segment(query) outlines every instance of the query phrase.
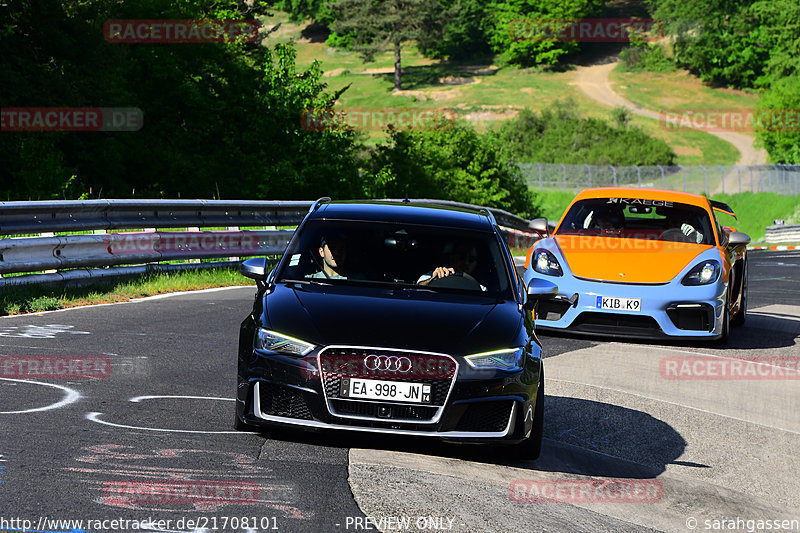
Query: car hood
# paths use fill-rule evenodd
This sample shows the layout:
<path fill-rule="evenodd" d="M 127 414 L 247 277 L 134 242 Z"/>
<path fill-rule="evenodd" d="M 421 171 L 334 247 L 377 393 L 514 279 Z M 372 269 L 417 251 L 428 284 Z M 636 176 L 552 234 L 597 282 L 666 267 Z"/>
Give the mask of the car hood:
<path fill-rule="evenodd" d="M 522 314 L 517 303 L 480 296 L 470 296 L 425 290 L 401 290 L 332 285 L 309 285 L 277 284 L 265 298 L 265 327 L 320 345 L 347 345 L 377 347 L 388 347 L 462 355 L 516 346 L 519 342 Z"/>
<path fill-rule="evenodd" d="M 693 260 L 701 253 L 711 248 L 710 245 L 652 240 L 608 237 L 564 235 L 554 238 L 573 275 L 581 278 L 624 283 L 667 283 L 673 279 Z"/>

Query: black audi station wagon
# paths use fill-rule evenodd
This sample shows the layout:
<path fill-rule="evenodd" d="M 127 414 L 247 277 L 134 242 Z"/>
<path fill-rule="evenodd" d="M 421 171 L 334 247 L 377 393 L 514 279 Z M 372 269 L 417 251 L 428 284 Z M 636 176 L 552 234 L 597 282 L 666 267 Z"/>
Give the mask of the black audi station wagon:
<path fill-rule="evenodd" d="M 543 429 L 544 375 L 540 344 L 534 333 L 530 310 L 537 299 L 555 294 L 557 286 L 538 280 L 525 288 L 515 271 L 512 257 L 492 214 L 487 210 L 453 209 L 435 205 L 392 202 L 342 203 L 319 199 L 299 226 L 277 266 L 268 273 L 265 258 L 243 261 L 241 273 L 257 281 L 258 291 L 252 313 L 241 325 L 238 361 L 236 429 L 255 430 L 276 425 L 436 437 L 450 440 L 513 443 L 520 457 L 539 457 Z"/>

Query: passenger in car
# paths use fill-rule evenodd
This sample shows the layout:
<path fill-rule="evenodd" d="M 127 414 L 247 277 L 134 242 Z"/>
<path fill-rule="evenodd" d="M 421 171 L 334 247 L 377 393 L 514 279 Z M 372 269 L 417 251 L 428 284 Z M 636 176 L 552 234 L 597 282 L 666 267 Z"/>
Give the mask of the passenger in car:
<path fill-rule="evenodd" d="M 347 276 L 342 275 L 343 269 L 347 259 L 347 244 L 343 237 L 336 235 L 327 235 L 322 237 L 319 247 L 317 252 L 321 260 L 321 270 L 313 274 L 306 276 L 307 278 L 336 279 L 347 279 Z"/>

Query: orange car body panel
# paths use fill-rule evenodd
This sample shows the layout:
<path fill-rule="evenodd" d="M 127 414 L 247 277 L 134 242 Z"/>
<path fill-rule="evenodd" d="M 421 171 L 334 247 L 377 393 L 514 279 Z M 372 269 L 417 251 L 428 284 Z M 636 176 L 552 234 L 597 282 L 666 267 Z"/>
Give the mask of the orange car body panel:
<path fill-rule="evenodd" d="M 591 236 L 557 235 L 565 215 L 576 202 L 587 199 L 608 198 L 632 198 L 646 200 L 665 201 L 692 205 L 702 208 L 708 213 L 710 220 L 715 220 L 711 205 L 705 196 L 675 191 L 653 189 L 623 188 L 589 188 L 577 195 L 566 209 L 553 235 L 574 275 L 582 278 L 627 283 L 665 283 L 671 280 L 696 256 L 712 247 L 707 245 L 654 240 Z M 727 281 L 731 266 L 726 259 L 726 254 L 721 242 L 724 236 L 718 234 L 717 226 L 713 225 L 715 247 L 719 250 L 723 279 Z M 525 264 L 526 270 L 530 265 L 535 242 L 527 254 Z"/>

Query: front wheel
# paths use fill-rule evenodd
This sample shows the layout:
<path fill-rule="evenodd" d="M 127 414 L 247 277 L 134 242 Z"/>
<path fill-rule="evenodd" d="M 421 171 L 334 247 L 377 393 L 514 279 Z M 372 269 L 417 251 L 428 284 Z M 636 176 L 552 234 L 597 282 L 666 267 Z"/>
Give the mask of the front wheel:
<path fill-rule="evenodd" d="M 747 299 L 748 277 L 747 263 L 745 262 L 743 275 L 739 310 L 735 317 L 731 320 L 731 324 L 738 327 L 745 323 L 747 314 Z"/>
<path fill-rule="evenodd" d="M 722 331 L 720 336 L 715 342 L 718 346 L 723 346 L 727 344 L 729 338 L 730 324 L 730 313 L 728 305 L 729 299 L 727 297 L 725 302 L 723 312 Z"/>
<path fill-rule="evenodd" d="M 544 401 L 544 371 L 542 367 L 540 374 L 540 380 L 535 405 L 533 422 L 530 436 L 522 442 L 516 445 L 515 454 L 518 459 L 534 460 L 538 459 L 541 453 L 543 437 Z"/>

